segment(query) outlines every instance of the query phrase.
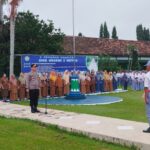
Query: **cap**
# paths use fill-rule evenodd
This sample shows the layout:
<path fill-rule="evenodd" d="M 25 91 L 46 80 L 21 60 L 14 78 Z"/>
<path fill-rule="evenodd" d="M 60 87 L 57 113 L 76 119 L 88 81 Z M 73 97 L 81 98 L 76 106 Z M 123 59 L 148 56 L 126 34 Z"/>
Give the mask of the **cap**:
<path fill-rule="evenodd" d="M 150 61 L 149 61 L 143 66 L 150 66 Z"/>
<path fill-rule="evenodd" d="M 37 64 L 31 64 L 31 68 L 34 67 L 38 67 Z"/>

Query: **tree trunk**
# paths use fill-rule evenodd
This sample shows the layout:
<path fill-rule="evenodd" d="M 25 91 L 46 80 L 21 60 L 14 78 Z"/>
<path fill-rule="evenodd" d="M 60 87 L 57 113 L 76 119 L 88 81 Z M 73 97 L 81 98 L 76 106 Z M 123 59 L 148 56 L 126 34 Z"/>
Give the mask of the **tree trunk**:
<path fill-rule="evenodd" d="M 10 75 L 13 75 L 14 73 L 14 49 L 15 35 L 15 20 L 12 16 L 10 19 Z"/>

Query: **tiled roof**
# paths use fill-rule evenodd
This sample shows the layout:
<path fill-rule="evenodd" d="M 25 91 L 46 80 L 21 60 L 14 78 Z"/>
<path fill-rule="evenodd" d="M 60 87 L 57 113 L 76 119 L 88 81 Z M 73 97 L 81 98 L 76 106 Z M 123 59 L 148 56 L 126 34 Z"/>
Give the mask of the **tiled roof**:
<path fill-rule="evenodd" d="M 150 42 L 138 41 L 121 40 L 105 39 L 96 38 L 84 37 L 76 37 L 76 54 L 85 55 L 89 54 L 90 55 L 99 55 L 104 54 L 114 56 L 124 56 L 128 55 L 127 50 L 128 45 L 133 45 L 137 47 L 139 55 L 142 56 L 150 56 Z M 65 54 L 73 54 L 73 37 L 71 36 L 66 36 L 64 39 L 64 43 L 63 45 Z"/>

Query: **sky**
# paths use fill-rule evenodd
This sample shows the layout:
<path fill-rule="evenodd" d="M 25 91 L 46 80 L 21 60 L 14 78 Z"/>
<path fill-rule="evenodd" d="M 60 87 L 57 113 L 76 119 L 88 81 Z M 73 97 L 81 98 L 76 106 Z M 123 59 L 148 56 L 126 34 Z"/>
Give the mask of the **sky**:
<path fill-rule="evenodd" d="M 150 0 L 74 0 L 75 6 L 74 4 L 75 12 L 75 36 L 80 32 L 87 37 L 99 37 L 99 32 L 100 24 L 106 21 L 110 34 L 112 31 L 113 26 L 116 26 L 119 39 L 130 40 L 136 40 L 136 26 L 140 24 L 150 29 Z M 67 35 L 73 35 L 72 20 L 72 0 L 23 0 L 18 8 L 18 11 L 25 11 L 29 10 L 35 14 L 35 15 L 39 15 L 39 18 L 45 20 L 52 20 L 54 24 L 55 28 L 60 28 L 62 32 L 63 32 Z"/>

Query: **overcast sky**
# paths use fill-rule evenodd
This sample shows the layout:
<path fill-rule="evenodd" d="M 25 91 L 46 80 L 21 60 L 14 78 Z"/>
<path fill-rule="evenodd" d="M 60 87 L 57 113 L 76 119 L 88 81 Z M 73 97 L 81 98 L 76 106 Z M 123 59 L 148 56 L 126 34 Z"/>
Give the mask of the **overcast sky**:
<path fill-rule="evenodd" d="M 112 26 L 116 26 L 119 38 L 122 39 L 132 40 L 136 40 L 136 27 L 137 25 L 142 23 L 145 27 L 150 28 L 150 0 L 74 0 L 75 2 L 75 32 L 76 36 L 80 31 L 84 36 L 93 37 L 98 37 L 99 35 L 99 30 L 100 24 L 106 21 L 108 26 L 109 31 L 112 32 Z M 19 7 L 19 11 L 25 11 L 29 10 L 35 14 L 38 14 L 40 17 L 40 19 L 48 20 L 53 20 L 54 24 L 56 28 L 61 28 L 62 31 L 67 35 L 72 35 L 72 0 L 23 0 Z"/>

